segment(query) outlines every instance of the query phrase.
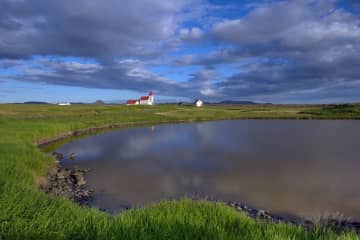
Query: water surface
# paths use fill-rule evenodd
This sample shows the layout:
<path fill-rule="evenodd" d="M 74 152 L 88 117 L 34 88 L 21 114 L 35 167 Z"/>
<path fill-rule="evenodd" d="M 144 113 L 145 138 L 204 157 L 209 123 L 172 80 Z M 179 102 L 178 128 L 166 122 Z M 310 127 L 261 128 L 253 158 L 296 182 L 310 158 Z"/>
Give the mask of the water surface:
<path fill-rule="evenodd" d="M 228 201 L 238 201 L 259 208 L 282 214 L 293 214 L 303 216 L 315 216 L 319 214 L 338 213 L 360 220 L 360 121 L 323 120 L 234 120 L 225 121 L 179 124 L 134 128 L 106 133 L 74 141 L 61 147 L 58 151 L 66 155 L 62 165 L 90 168 L 91 170 L 87 175 L 87 186 L 95 190 L 94 206 L 115 212 L 130 206 L 143 206 L 163 199 L 184 196 L 206 197 Z M 74 161 L 67 157 L 72 153 L 77 154 Z"/>

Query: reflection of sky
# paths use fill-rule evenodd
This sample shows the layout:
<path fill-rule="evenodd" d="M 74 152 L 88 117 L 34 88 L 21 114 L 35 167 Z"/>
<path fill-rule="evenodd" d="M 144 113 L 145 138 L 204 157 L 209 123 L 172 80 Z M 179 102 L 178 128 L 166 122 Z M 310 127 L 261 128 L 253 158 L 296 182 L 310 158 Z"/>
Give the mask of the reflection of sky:
<path fill-rule="evenodd" d="M 60 152 L 64 153 L 64 157 L 68 158 L 72 153 L 76 153 L 76 158 L 82 159 L 86 159 L 98 157 L 102 152 L 102 148 L 101 146 L 82 144 L 84 143 L 77 141 L 75 141 L 70 144 L 65 145 L 65 146 L 60 149 Z"/>
<path fill-rule="evenodd" d="M 349 215 L 354 214 L 360 218 L 360 207 L 356 204 L 360 199 L 360 193 L 354 192 L 360 179 L 358 172 L 360 165 L 358 158 L 360 151 L 360 128 L 357 121 L 297 121 L 275 120 L 241 120 L 169 125 L 162 125 L 154 127 L 135 128 L 107 133 L 75 141 L 64 146 L 59 150 L 67 155 L 74 151 L 77 160 L 65 160 L 64 164 L 90 168 L 88 183 L 92 188 L 101 193 L 97 204 L 103 207 L 111 206 L 110 202 L 122 201 L 134 204 L 143 204 L 169 197 L 183 195 L 200 195 L 229 200 L 246 201 L 262 208 L 279 211 L 302 213 L 333 211 L 341 211 Z"/>

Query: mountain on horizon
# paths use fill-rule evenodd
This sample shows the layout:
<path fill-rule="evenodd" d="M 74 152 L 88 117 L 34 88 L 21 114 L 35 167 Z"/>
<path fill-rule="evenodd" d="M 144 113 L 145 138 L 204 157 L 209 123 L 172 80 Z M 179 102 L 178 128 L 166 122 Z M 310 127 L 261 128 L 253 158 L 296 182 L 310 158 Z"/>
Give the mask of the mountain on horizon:
<path fill-rule="evenodd" d="M 225 101 L 221 101 L 216 104 L 236 104 L 251 105 L 258 104 L 258 103 L 250 101 L 245 101 L 229 100 L 223 100 Z"/>
<path fill-rule="evenodd" d="M 23 102 L 23 104 L 50 104 L 48 102 L 38 101 L 25 101 L 27 102 Z"/>

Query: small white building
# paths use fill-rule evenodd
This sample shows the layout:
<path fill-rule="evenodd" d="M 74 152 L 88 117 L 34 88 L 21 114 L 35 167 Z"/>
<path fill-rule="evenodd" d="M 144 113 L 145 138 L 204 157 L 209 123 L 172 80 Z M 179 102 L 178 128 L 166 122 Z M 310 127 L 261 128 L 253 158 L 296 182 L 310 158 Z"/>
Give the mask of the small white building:
<path fill-rule="evenodd" d="M 198 107 L 202 107 L 203 105 L 203 101 L 199 99 L 198 98 L 195 102 L 195 106 Z"/>
<path fill-rule="evenodd" d="M 63 102 L 61 103 L 57 103 L 58 106 L 68 106 L 72 104 L 68 102 Z"/>

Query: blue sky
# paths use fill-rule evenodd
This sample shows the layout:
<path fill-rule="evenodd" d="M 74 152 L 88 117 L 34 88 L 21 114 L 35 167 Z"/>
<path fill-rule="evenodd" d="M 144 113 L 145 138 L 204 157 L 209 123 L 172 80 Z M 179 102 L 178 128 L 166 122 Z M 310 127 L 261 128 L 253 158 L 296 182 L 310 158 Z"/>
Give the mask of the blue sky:
<path fill-rule="evenodd" d="M 39 0 L 29 1 L 3 0 L 0 4 L 0 102 L 46 101 L 55 103 L 64 101 L 81 102 L 93 102 L 99 99 L 109 102 L 120 102 L 146 94 L 149 90 L 153 90 L 158 101 L 192 101 L 198 97 L 208 101 L 235 100 L 250 100 L 260 102 L 287 103 L 323 103 L 360 102 L 360 2 L 355 0 L 229 1 L 211 0 L 146 0 L 120 1 L 114 0 L 43 1 Z"/>

